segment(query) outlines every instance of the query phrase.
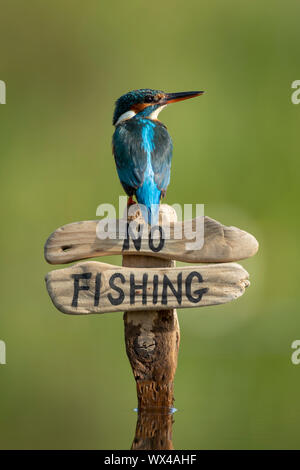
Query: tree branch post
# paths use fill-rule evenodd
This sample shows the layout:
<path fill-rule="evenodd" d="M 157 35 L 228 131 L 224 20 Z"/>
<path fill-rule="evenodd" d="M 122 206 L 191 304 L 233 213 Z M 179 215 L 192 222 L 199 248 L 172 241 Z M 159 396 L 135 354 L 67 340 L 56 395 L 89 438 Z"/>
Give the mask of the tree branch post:
<path fill-rule="evenodd" d="M 126 350 L 132 369 L 136 383 L 139 412 L 143 410 L 158 409 L 172 409 L 174 401 L 174 378 L 176 370 L 180 339 L 180 331 L 176 309 L 151 311 L 147 310 L 124 312 L 125 340 Z M 175 261 L 148 256 L 138 255 L 123 255 L 122 266 L 147 268 L 160 267 L 175 267 Z M 160 220 L 171 222 L 177 222 L 176 210 L 167 205 L 161 205 L 160 212 Z M 134 220 L 141 224 L 145 224 L 138 207 L 133 207 L 134 213 L 128 217 L 128 221 Z M 136 286 L 137 290 L 143 286 Z"/>

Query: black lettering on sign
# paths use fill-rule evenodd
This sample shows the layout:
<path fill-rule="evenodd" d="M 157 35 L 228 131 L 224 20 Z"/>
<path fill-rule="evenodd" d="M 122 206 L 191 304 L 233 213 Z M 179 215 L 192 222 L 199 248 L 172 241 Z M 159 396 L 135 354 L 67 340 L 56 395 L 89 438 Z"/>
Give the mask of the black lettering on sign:
<path fill-rule="evenodd" d="M 94 306 L 98 306 L 99 305 L 100 295 L 101 277 L 101 273 L 99 273 L 96 275 L 95 284 L 95 289 L 94 302 Z"/>
<path fill-rule="evenodd" d="M 110 287 L 115 291 L 119 293 L 119 297 L 115 298 L 109 293 L 107 296 L 109 300 L 112 305 L 120 305 L 124 300 L 125 295 L 123 289 L 115 285 L 114 281 L 118 278 L 120 279 L 122 284 L 126 283 L 125 282 L 125 277 L 120 273 L 115 273 L 110 277 L 109 282 Z"/>
<path fill-rule="evenodd" d="M 131 228 L 132 227 L 130 223 L 127 223 L 126 230 L 126 237 L 124 240 L 123 244 L 122 251 L 128 250 L 129 249 L 130 237 L 131 237 L 134 244 L 135 249 L 140 252 L 141 247 L 142 235 L 144 226 L 140 224 L 138 224 L 137 229 L 138 237 L 137 235 L 132 233 Z"/>
<path fill-rule="evenodd" d="M 79 285 L 79 283 L 81 279 L 88 280 L 92 277 L 92 273 L 82 273 L 80 274 L 72 274 L 72 276 L 71 276 L 74 280 L 74 289 L 73 298 L 71 306 L 73 307 L 77 307 L 78 305 L 78 301 L 79 291 L 84 290 L 89 290 L 89 286 L 87 282 L 85 285 Z"/>
<path fill-rule="evenodd" d="M 155 226 L 151 228 L 151 229 L 149 241 L 149 248 L 154 252 L 159 252 L 163 249 L 165 241 L 163 229 L 161 226 Z M 153 235 L 156 230 L 160 231 L 159 232 L 159 242 L 157 246 L 154 245 L 153 239 Z"/>
<path fill-rule="evenodd" d="M 142 284 L 138 285 L 139 284 L 135 284 L 135 276 L 131 272 L 130 277 L 130 305 L 135 304 L 135 298 L 136 290 L 138 290 L 142 289 L 142 303 L 143 305 L 147 304 L 147 290 L 148 274 L 146 273 L 143 274 Z"/>
<path fill-rule="evenodd" d="M 180 305 L 182 301 L 182 273 L 179 273 L 177 277 L 177 291 L 175 288 L 173 284 L 167 276 L 168 275 L 164 275 L 163 280 L 162 299 L 162 303 L 163 305 L 167 305 L 167 294 L 168 286 L 176 298 L 179 304 Z"/>
<path fill-rule="evenodd" d="M 154 305 L 157 304 L 158 298 L 158 275 L 155 274 L 153 277 L 153 303 Z"/>
<path fill-rule="evenodd" d="M 143 230 L 144 230 L 144 224 L 137 224 L 137 229 L 135 233 L 133 233 L 132 228 L 132 222 L 127 224 L 126 229 L 126 237 L 123 243 L 122 251 L 129 250 L 130 239 L 132 239 L 136 251 L 140 251 L 141 247 Z M 164 232 L 162 226 L 155 226 L 151 228 L 150 234 L 148 239 L 149 249 L 153 252 L 159 252 L 163 249 L 165 242 Z M 154 233 L 158 230 L 160 236 L 156 239 L 154 236 Z M 157 241 L 154 240 L 159 240 Z"/>
<path fill-rule="evenodd" d="M 196 293 L 196 297 L 193 296 L 191 292 L 191 287 L 193 278 L 197 278 L 199 282 L 203 282 L 203 279 L 200 273 L 196 271 L 192 271 L 187 277 L 185 282 L 186 290 L 186 295 L 187 299 L 193 303 L 197 303 L 201 301 L 203 295 L 208 292 L 208 288 L 204 288 L 200 289 L 194 291 L 194 296 Z"/>

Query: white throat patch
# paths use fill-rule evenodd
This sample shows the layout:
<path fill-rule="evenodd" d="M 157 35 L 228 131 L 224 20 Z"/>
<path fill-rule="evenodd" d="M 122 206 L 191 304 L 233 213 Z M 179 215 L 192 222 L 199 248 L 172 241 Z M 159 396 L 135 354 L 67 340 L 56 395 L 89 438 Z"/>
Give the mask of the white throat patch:
<path fill-rule="evenodd" d="M 128 120 L 134 117 L 137 113 L 134 112 L 136 111 L 130 110 L 121 115 L 118 119 L 115 125 L 116 126 L 122 122 L 126 120 Z M 159 114 L 166 106 L 167 105 L 162 105 L 151 113 L 151 114 L 147 116 L 147 118 L 152 120 L 156 120 Z"/>
<path fill-rule="evenodd" d="M 161 106 L 151 113 L 148 117 L 149 118 L 153 120 L 156 120 L 159 114 L 166 106 L 167 105 L 163 105 Z"/>
<path fill-rule="evenodd" d="M 130 110 L 126 112 L 121 115 L 118 119 L 115 125 L 116 126 L 122 122 L 126 120 L 130 119 L 136 115 L 136 113 L 134 111 Z"/>

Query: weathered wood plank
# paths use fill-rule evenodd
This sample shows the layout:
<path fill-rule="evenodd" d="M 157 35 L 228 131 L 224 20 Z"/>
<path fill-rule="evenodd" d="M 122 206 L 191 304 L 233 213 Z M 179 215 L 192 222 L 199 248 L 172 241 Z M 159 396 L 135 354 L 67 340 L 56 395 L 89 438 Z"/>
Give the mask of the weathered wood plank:
<path fill-rule="evenodd" d="M 249 284 L 248 274 L 243 267 L 235 263 L 227 263 L 171 268 L 131 268 L 115 266 L 93 261 L 76 264 L 67 268 L 51 271 L 46 277 L 47 290 L 55 306 L 64 313 L 75 314 L 83 314 L 113 312 L 123 310 L 127 311 L 150 310 L 167 310 L 175 308 L 182 308 L 199 307 L 226 303 L 241 296 Z"/>
<path fill-rule="evenodd" d="M 149 240 L 149 237 L 141 239 L 140 245 L 137 249 L 131 238 L 124 244 L 124 237 L 126 240 L 126 230 L 124 233 L 124 224 L 117 222 L 117 229 L 116 234 L 108 228 L 107 233 L 110 238 L 99 239 L 96 232 L 99 221 L 85 221 L 68 224 L 56 230 L 47 240 L 44 251 L 46 260 L 51 264 L 62 264 L 89 258 L 110 255 L 131 254 L 155 257 L 193 263 L 228 262 L 241 260 L 252 256 L 258 251 L 258 243 L 254 236 L 236 227 L 227 227 L 208 217 L 199 217 L 190 221 L 170 223 L 170 238 L 163 241 L 163 246 L 159 247 L 159 240 Z M 196 249 L 189 249 L 190 245 L 193 241 L 191 237 L 201 224 L 204 231 L 204 244 Z M 181 233 L 183 234 L 181 239 L 177 239 Z"/>

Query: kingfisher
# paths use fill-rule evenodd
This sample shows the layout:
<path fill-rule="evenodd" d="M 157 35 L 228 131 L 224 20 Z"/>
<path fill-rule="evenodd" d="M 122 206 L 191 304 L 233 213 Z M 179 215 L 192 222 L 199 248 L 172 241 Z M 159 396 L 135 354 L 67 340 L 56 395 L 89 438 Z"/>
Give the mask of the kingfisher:
<path fill-rule="evenodd" d="M 133 195 L 139 204 L 144 218 L 150 225 L 155 225 L 158 221 L 160 200 L 165 196 L 170 180 L 170 173 L 173 147 L 172 140 L 165 125 L 158 120 L 158 115 L 167 105 L 184 100 L 202 95 L 204 91 L 195 91 L 171 93 L 166 93 L 160 90 L 148 89 L 137 89 L 123 95 L 116 101 L 113 119 L 113 124 L 115 128 L 112 145 L 118 175 L 121 183 L 128 197 L 128 205 L 134 204 Z"/>

